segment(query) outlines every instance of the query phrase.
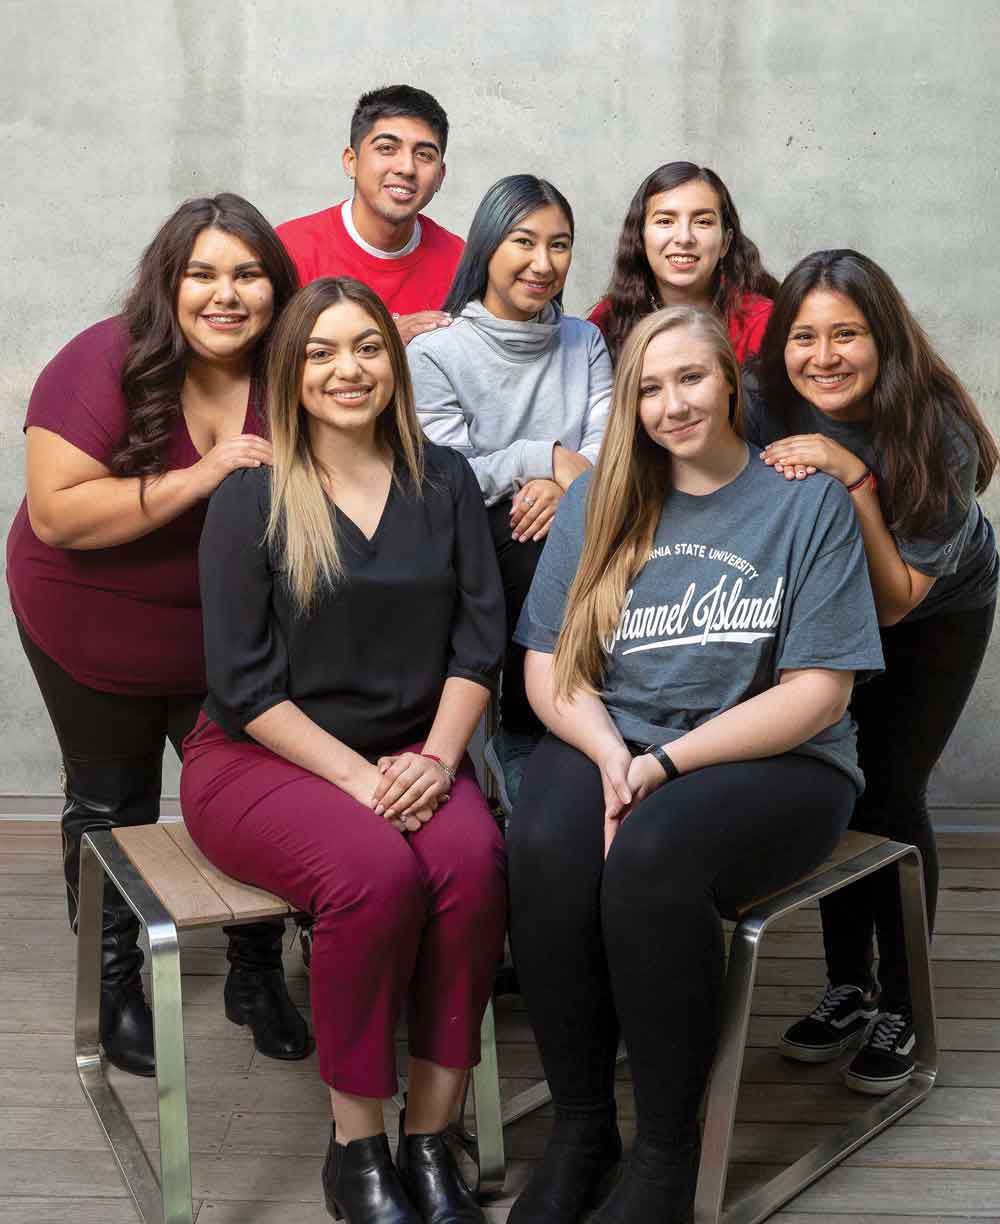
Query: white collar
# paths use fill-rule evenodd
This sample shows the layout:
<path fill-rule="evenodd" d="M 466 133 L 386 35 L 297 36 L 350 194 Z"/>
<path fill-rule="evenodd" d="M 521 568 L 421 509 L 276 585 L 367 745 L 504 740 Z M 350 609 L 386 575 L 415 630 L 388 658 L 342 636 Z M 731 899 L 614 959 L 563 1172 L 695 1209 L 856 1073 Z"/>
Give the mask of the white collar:
<path fill-rule="evenodd" d="M 395 251 L 387 252 L 373 246 L 364 240 L 359 233 L 354 223 L 352 213 L 352 201 L 349 197 L 342 205 L 341 210 L 344 225 L 350 237 L 360 248 L 373 257 L 386 260 L 395 260 L 411 254 L 420 244 L 422 234 L 421 229 L 421 223 L 418 217 L 410 239 L 402 249 Z"/>

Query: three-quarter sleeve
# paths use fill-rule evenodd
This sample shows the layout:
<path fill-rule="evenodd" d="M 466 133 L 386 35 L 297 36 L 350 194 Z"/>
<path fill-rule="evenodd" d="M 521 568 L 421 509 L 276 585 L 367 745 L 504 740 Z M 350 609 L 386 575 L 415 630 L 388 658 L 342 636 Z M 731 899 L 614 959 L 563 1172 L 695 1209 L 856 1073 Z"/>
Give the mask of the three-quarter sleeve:
<path fill-rule="evenodd" d="M 268 469 L 262 468 L 236 471 L 224 480 L 210 500 L 199 551 L 199 563 L 208 687 L 207 712 L 230 736 L 240 736 L 246 724 L 289 697 L 287 649 L 271 607 L 274 572 L 264 538 L 268 514 Z"/>
<path fill-rule="evenodd" d="M 505 649 L 506 627 L 503 589 L 494 546 L 482 497 L 476 478 L 468 462 L 457 454 L 451 458 L 455 525 L 454 568 L 457 580 L 456 602 L 453 615 L 447 675 L 467 679 L 494 691 Z"/>

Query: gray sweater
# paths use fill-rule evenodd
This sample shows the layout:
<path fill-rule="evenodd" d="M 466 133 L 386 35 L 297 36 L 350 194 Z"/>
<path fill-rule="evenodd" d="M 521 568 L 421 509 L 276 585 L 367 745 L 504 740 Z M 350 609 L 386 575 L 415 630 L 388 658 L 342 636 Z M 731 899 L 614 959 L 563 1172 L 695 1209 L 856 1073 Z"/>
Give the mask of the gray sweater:
<path fill-rule="evenodd" d="M 552 303 L 546 307 L 539 319 L 523 323 L 497 319 L 474 300 L 449 327 L 416 336 L 407 347 L 418 417 L 429 440 L 454 448 L 469 460 L 488 506 L 510 496 L 531 478 L 553 478 L 552 451 L 557 442 L 595 463 L 608 417 L 612 382 L 612 368 L 603 337 L 592 323 L 562 314 Z"/>

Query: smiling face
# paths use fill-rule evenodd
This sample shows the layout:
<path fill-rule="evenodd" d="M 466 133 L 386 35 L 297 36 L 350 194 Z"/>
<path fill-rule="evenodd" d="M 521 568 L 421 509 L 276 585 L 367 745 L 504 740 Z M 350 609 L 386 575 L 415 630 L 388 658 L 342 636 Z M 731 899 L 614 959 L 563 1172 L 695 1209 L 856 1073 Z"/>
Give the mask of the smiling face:
<path fill-rule="evenodd" d="M 206 228 L 198 234 L 181 278 L 176 307 L 179 327 L 193 352 L 206 361 L 229 364 L 245 361 L 271 321 L 273 313 L 273 287 L 256 253 L 237 236 L 214 228 Z"/>
<path fill-rule="evenodd" d="M 639 418 L 648 436 L 655 444 L 668 452 L 674 461 L 696 467 L 736 437 L 730 421 L 730 404 L 734 389 L 727 380 L 712 342 L 681 325 L 660 333 L 651 340 L 644 355 L 639 390 Z"/>
<path fill-rule="evenodd" d="M 785 349 L 785 362 L 789 379 L 797 392 L 821 411 L 833 418 L 846 421 L 867 419 L 871 413 L 871 394 L 880 371 L 878 350 L 865 317 L 850 298 L 831 290 L 817 289 L 807 294 L 789 331 Z"/>
<path fill-rule="evenodd" d="M 395 384 L 389 352 L 375 319 L 357 303 L 345 300 L 328 307 L 318 315 L 307 342 L 301 389 L 301 403 L 312 419 L 310 429 L 323 428 L 354 433 L 374 430 L 377 419 L 391 401 Z"/>
<path fill-rule="evenodd" d="M 733 232 L 723 228 L 720 201 L 714 189 L 702 180 L 694 179 L 675 188 L 651 196 L 646 206 L 643 236 L 646 257 L 658 287 L 661 302 L 665 305 L 707 302 L 711 294 L 712 277 L 719 262 L 728 249 Z"/>
<path fill-rule="evenodd" d="M 488 265 L 488 282 L 482 303 L 496 318 L 525 321 L 533 317 L 563 289 L 572 258 L 572 233 L 570 224 L 562 209 L 553 204 L 533 210 L 506 234 L 493 254 Z"/>
<path fill-rule="evenodd" d="M 343 153 L 343 166 L 355 183 L 355 206 L 390 225 L 408 225 L 428 203 L 443 183 L 445 167 L 438 137 L 430 126 L 421 120 L 402 116 L 379 118 L 356 151 L 349 146 Z"/>

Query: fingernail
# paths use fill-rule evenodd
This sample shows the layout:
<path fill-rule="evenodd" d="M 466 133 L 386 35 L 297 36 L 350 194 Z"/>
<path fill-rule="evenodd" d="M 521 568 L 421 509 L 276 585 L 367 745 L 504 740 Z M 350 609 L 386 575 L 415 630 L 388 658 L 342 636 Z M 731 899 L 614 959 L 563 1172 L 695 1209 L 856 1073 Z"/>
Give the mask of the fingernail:
<path fill-rule="evenodd" d="M 380 802 L 375 808 L 375 813 L 381 815 L 384 811 L 383 806 Z"/>

